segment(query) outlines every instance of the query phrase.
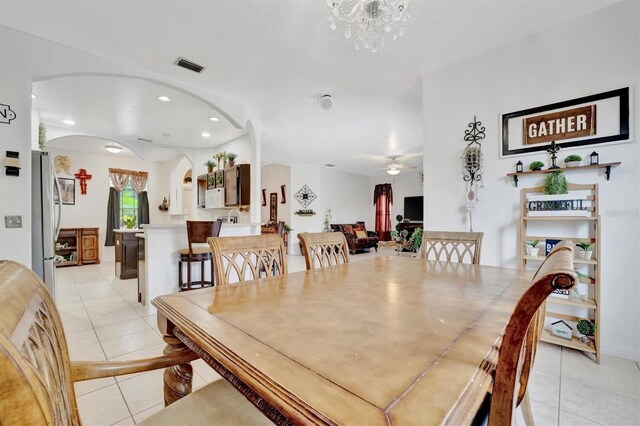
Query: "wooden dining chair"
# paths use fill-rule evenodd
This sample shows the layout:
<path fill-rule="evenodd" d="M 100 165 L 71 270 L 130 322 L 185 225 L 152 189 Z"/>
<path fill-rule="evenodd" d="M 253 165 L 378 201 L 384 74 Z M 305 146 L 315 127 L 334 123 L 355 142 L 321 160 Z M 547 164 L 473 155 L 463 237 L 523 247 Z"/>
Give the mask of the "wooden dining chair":
<path fill-rule="evenodd" d="M 570 290 L 575 284 L 577 279 L 573 264 L 574 253 L 572 243 L 564 241 L 557 245 L 543 262 L 534 276 L 531 286 L 519 300 L 507 325 L 500 347 L 494 382 L 491 393 L 488 426 L 513 425 L 516 406 L 521 405 L 526 424 L 530 426 L 534 423 L 527 391 L 527 387 L 532 367 L 534 363 L 537 345 L 543 328 L 544 314 L 543 308 L 547 297 L 556 289 Z"/>
<path fill-rule="evenodd" d="M 442 261 L 464 263 L 479 264 L 480 259 L 483 234 L 482 232 L 462 232 L 440 231 L 423 231 L 422 244 L 419 253 L 421 259 L 432 259 Z"/>
<path fill-rule="evenodd" d="M 306 269 L 309 270 L 317 268 L 320 269 L 331 266 L 335 266 L 340 264 L 349 263 L 349 251 L 347 242 L 343 233 L 339 232 L 325 232 L 321 233 L 299 233 L 298 238 L 303 248 L 303 253 L 305 257 Z"/>
<path fill-rule="evenodd" d="M 219 235 L 222 223 L 221 221 L 190 221 L 186 221 L 188 247 L 178 250 L 179 260 L 179 279 L 178 277 L 180 291 L 198 288 L 209 287 L 214 284 L 214 265 L 212 261 L 211 252 L 209 246 L 197 246 L 197 244 L 206 244 L 209 237 L 216 237 Z M 200 263 L 200 281 L 192 281 L 191 262 Z M 211 281 L 205 280 L 205 271 L 204 266 L 205 262 L 210 262 L 211 277 Z M 186 262 L 187 268 L 187 281 L 183 283 L 183 278 L 182 265 Z"/>
<path fill-rule="evenodd" d="M 287 273 L 287 268 L 285 250 L 282 238 L 276 234 L 266 234 L 249 236 L 208 238 L 208 242 L 212 252 L 216 281 L 216 285 L 220 286 L 235 282 L 256 279 L 264 275 L 268 277 L 275 276 Z"/>
<path fill-rule="evenodd" d="M 81 425 L 73 382 L 136 373 L 170 367 L 179 370 L 180 375 L 190 379 L 193 373 L 189 362 L 199 358 L 196 354 L 179 342 L 175 336 L 164 336 L 166 342 L 172 341 L 172 351 L 165 350 L 165 355 L 151 358 L 116 362 L 85 362 L 71 361 L 63 327 L 55 305 L 44 284 L 36 274 L 17 262 L 0 261 L 0 376 L 0 425 Z M 252 404 L 226 380 L 216 380 L 191 394 L 191 380 L 181 383 L 181 390 L 188 395 L 165 408 L 139 424 L 156 425 L 195 424 L 223 425 L 272 424 Z M 165 398 L 167 398 L 167 387 L 165 383 Z M 157 386 L 164 386 L 159 380 Z"/>

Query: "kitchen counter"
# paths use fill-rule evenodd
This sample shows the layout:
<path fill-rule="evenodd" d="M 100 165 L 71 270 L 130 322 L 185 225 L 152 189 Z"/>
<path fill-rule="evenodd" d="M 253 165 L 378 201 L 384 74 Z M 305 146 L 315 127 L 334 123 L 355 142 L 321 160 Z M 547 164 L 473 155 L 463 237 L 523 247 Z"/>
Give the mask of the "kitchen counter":
<path fill-rule="evenodd" d="M 149 302 L 159 295 L 178 292 L 178 259 L 177 250 L 188 247 L 186 224 L 143 224 L 142 229 L 145 241 L 144 248 L 144 273 L 140 272 L 144 279 L 144 283 L 140 283 L 141 299 L 144 303 L 149 315 L 155 314 L 155 309 Z M 233 223 L 223 222 L 219 236 L 232 236 L 261 235 L 261 223 Z M 195 262 L 192 266 L 192 274 L 199 277 L 200 271 L 200 264 Z M 210 280 L 210 267 L 205 267 L 205 280 Z M 135 230 L 138 234 L 141 230 Z"/>

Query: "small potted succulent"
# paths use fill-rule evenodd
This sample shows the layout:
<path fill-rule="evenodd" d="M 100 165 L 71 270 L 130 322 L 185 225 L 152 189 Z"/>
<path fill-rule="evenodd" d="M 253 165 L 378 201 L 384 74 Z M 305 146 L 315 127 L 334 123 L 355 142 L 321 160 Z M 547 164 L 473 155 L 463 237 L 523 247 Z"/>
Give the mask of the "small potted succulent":
<path fill-rule="evenodd" d="M 564 160 L 566 167 L 576 167 L 580 166 L 580 162 L 582 161 L 582 157 L 578 155 L 574 154 L 570 155 L 568 155 Z"/>
<path fill-rule="evenodd" d="M 227 167 L 234 167 L 235 163 L 235 159 L 237 158 L 237 154 L 231 152 L 227 154 L 226 153 L 226 157 L 228 161 Z"/>
<path fill-rule="evenodd" d="M 204 164 L 207 168 L 207 172 L 210 173 L 212 173 L 214 168 L 217 164 L 213 160 L 209 160 L 204 163 Z"/>
<path fill-rule="evenodd" d="M 541 242 L 538 240 L 535 240 L 531 241 L 527 241 L 526 243 L 528 247 L 527 248 L 528 255 L 533 256 L 538 256 L 539 250 L 540 249 L 536 246 Z"/>
<path fill-rule="evenodd" d="M 580 242 L 575 245 L 581 249 L 581 250 L 578 257 L 583 259 L 588 260 L 592 258 L 593 252 L 590 248 L 594 245 L 593 244 L 589 242 Z"/>
<path fill-rule="evenodd" d="M 533 171 L 537 171 L 541 170 L 544 166 L 544 163 L 540 161 L 535 161 L 529 164 L 529 170 Z"/>

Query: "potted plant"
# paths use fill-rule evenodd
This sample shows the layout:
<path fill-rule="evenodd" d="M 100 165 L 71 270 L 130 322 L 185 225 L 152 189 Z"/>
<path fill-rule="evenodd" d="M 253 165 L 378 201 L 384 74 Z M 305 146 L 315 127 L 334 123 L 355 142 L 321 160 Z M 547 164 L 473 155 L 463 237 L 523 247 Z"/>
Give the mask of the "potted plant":
<path fill-rule="evenodd" d="M 216 166 L 216 162 L 212 161 L 214 160 L 209 160 L 204 163 L 204 164 L 207 168 L 207 172 L 210 173 L 212 173 L 215 166 Z"/>
<path fill-rule="evenodd" d="M 237 154 L 231 152 L 227 154 L 226 157 L 228 161 L 228 167 L 234 167 L 235 163 L 235 159 L 237 158 Z"/>
<path fill-rule="evenodd" d="M 417 253 L 419 250 L 422 244 L 423 233 L 423 229 L 420 227 L 416 227 L 418 228 L 415 228 L 409 240 L 409 242 L 412 246 L 413 251 Z"/>
<path fill-rule="evenodd" d="M 544 166 L 544 163 L 540 161 L 535 161 L 529 164 L 529 170 L 533 171 L 537 171 L 541 170 Z"/>
<path fill-rule="evenodd" d="M 563 171 L 557 171 L 551 173 L 545 178 L 543 186 L 543 191 L 545 195 L 568 194 L 568 183 Z"/>
<path fill-rule="evenodd" d="M 539 248 L 537 247 L 540 242 L 539 240 L 534 240 L 532 241 L 528 241 L 526 242 L 528 255 L 533 256 L 538 256 L 539 250 Z"/>
<path fill-rule="evenodd" d="M 123 225 L 124 225 L 126 229 L 133 229 L 136 227 L 137 223 L 137 218 L 134 214 L 133 216 L 124 216 L 122 219 Z"/>
<path fill-rule="evenodd" d="M 224 152 L 219 152 L 213 156 L 217 161 L 217 163 L 218 169 L 222 170 L 224 167 L 224 161 L 226 158 L 226 153 Z"/>
<path fill-rule="evenodd" d="M 581 249 L 581 250 L 578 257 L 583 259 L 588 260 L 592 258 L 593 252 L 590 248 L 594 245 L 593 244 L 589 242 L 580 242 L 575 245 Z"/>
<path fill-rule="evenodd" d="M 570 155 L 568 155 L 564 160 L 566 167 L 576 167 L 580 166 L 580 163 L 582 160 L 581 156 L 574 154 Z"/>

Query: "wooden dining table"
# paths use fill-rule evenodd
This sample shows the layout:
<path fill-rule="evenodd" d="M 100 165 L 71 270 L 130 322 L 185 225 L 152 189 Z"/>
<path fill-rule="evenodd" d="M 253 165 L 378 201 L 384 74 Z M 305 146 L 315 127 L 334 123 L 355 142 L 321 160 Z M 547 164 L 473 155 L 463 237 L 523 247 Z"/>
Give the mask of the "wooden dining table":
<path fill-rule="evenodd" d="M 164 333 L 168 351 L 188 346 L 249 399 L 276 424 L 347 424 L 360 425 L 467 424 L 472 421 L 489 392 L 504 329 L 519 298 L 530 286 L 532 272 L 491 266 L 445 263 L 393 256 L 379 256 L 322 270 L 311 270 L 224 286 L 161 296 L 151 302 L 157 307 L 159 328 Z M 165 400 L 168 404 L 190 391 L 188 369 L 178 365 L 165 372 Z"/>

